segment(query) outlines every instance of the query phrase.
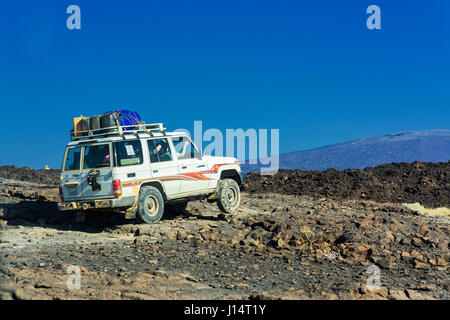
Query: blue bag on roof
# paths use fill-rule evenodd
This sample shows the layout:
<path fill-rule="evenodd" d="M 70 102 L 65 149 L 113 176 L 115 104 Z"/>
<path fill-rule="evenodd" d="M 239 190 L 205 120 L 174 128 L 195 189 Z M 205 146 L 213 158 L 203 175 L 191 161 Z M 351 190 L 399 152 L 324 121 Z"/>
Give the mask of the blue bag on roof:
<path fill-rule="evenodd" d="M 117 110 L 119 111 L 111 112 L 107 112 L 104 114 L 112 114 L 110 113 L 116 114 L 117 117 L 121 126 L 136 126 L 140 124 L 141 123 L 141 119 L 140 115 L 136 112 L 128 110 Z M 136 128 L 130 127 L 128 128 L 124 128 L 124 131 L 134 130 Z"/>

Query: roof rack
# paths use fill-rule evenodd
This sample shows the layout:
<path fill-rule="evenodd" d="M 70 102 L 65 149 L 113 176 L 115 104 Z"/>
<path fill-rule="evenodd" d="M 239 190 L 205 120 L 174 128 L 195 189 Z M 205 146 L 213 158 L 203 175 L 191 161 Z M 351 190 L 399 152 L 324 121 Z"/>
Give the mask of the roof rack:
<path fill-rule="evenodd" d="M 137 133 L 146 133 L 153 137 L 152 132 L 159 132 L 166 136 L 165 129 L 162 123 L 148 124 L 143 123 L 136 125 L 132 125 L 122 126 L 120 125 L 91 130 L 77 131 L 71 130 L 70 133 L 71 141 L 76 141 L 88 139 L 100 138 L 114 136 L 120 136 L 123 138 L 125 134 L 139 135 Z"/>

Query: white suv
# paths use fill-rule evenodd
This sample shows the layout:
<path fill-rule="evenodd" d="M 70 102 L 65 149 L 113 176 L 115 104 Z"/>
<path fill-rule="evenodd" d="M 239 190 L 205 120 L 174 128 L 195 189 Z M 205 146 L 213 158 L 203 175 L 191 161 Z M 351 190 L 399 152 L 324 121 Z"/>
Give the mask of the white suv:
<path fill-rule="evenodd" d="M 167 133 L 161 124 L 143 125 L 127 127 L 121 126 L 98 130 L 102 132 L 96 134 L 94 129 L 84 136 L 71 132 L 71 140 L 66 147 L 60 178 L 60 194 L 62 201 L 58 205 L 60 210 L 74 210 L 80 213 L 95 210 L 113 210 L 125 213 L 125 217 L 129 219 L 137 218 L 144 223 L 156 223 L 161 219 L 165 208 L 178 213 L 183 212 L 189 200 L 205 198 L 212 202 L 216 201 L 221 211 L 228 214 L 234 213 L 238 208 L 240 201 L 240 186 L 245 182 L 245 176 L 241 171 L 239 162 L 234 158 L 202 155 L 200 151 L 186 134 L 182 132 Z"/>

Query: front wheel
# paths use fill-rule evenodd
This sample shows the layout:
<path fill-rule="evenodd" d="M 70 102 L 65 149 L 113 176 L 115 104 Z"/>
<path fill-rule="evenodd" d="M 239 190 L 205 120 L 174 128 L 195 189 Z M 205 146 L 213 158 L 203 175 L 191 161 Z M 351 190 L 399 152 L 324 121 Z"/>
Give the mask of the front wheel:
<path fill-rule="evenodd" d="M 151 186 L 147 186 L 141 188 L 138 201 L 137 218 L 142 222 L 151 224 L 159 222 L 162 217 L 164 210 L 164 201 L 162 196 L 160 192 L 157 188 Z"/>
<path fill-rule="evenodd" d="M 223 179 L 218 182 L 217 198 L 217 202 L 219 209 L 223 212 L 227 214 L 231 214 L 237 211 L 240 203 L 240 189 L 238 183 L 233 179 Z"/>

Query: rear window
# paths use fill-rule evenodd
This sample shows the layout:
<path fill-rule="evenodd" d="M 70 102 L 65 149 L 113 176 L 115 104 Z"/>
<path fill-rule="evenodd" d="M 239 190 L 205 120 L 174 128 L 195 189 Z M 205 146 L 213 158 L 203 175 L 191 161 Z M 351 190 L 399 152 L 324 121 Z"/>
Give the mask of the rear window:
<path fill-rule="evenodd" d="M 64 171 L 69 171 L 80 170 L 81 148 L 79 147 L 77 148 L 71 148 L 67 150 L 66 158 L 65 160 L 64 167 Z"/>
<path fill-rule="evenodd" d="M 114 143 L 114 148 L 116 157 L 115 160 L 115 166 L 121 166 L 136 165 L 144 163 L 143 162 L 141 143 L 139 140 L 134 140 L 130 141 L 123 141 Z"/>
<path fill-rule="evenodd" d="M 86 146 L 84 152 L 84 160 L 83 169 L 99 169 L 109 167 L 111 166 L 110 155 L 110 151 L 109 144 L 101 144 L 103 145 L 98 145 Z"/>

